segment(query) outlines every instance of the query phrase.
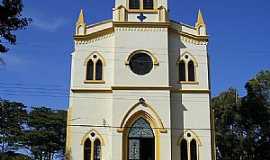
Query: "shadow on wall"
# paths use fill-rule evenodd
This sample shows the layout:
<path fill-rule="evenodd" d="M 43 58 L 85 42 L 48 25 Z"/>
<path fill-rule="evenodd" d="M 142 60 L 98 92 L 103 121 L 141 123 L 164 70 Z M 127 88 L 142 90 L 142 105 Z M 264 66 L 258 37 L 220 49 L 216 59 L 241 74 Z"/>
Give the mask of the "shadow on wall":
<path fill-rule="evenodd" d="M 171 135 L 172 159 L 180 159 L 180 147 L 178 143 L 178 139 L 184 134 L 184 118 L 185 120 L 184 114 L 187 110 L 187 109 L 182 103 L 182 94 L 176 93 L 171 93 L 171 102 L 170 106 L 171 112 Z M 182 90 L 182 86 L 179 82 L 179 65 L 178 61 L 181 55 L 181 50 L 187 48 L 181 41 L 181 40 L 178 35 L 174 33 L 169 33 L 172 34 L 168 37 L 171 37 L 169 44 L 169 75 L 170 79 L 169 84 L 170 86 L 175 87 Z"/>
<path fill-rule="evenodd" d="M 184 112 L 188 111 L 187 110 L 186 108 L 182 103 L 182 95 L 177 93 L 171 93 L 171 135 L 172 155 L 172 159 L 180 159 L 180 147 L 177 143 L 180 136 L 184 134 Z"/>

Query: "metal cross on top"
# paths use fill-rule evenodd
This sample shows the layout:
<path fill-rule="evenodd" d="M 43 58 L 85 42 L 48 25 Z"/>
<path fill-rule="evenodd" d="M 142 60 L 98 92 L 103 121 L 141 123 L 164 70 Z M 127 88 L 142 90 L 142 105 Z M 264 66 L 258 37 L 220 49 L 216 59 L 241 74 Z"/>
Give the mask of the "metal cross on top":
<path fill-rule="evenodd" d="M 140 15 L 136 17 L 142 22 L 147 18 L 147 17 L 143 15 L 145 14 L 141 13 L 140 14 Z"/>

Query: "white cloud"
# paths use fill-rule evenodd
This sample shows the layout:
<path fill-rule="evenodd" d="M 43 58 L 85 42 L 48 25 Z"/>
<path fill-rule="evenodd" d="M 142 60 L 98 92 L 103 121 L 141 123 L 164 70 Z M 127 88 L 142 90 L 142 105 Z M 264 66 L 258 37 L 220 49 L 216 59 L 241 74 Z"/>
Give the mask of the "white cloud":
<path fill-rule="evenodd" d="M 63 17 L 59 17 L 59 15 L 54 16 L 50 16 L 50 14 L 48 13 L 41 12 L 34 9 L 26 9 L 24 13 L 25 17 L 29 17 L 32 18 L 32 22 L 30 26 L 32 26 L 41 30 L 47 31 L 50 32 L 54 32 L 58 30 L 67 23 L 67 18 Z"/>
<path fill-rule="evenodd" d="M 32 23 L 33 26 L 42 30 L 48 31 L 50 32 L 54 32 L 56 31 L 66 24 L 66 20 L 63 18 L 56 18 L 48 20 L 44 18 L 36 17 L 32 17 L 33 20 Z"/>

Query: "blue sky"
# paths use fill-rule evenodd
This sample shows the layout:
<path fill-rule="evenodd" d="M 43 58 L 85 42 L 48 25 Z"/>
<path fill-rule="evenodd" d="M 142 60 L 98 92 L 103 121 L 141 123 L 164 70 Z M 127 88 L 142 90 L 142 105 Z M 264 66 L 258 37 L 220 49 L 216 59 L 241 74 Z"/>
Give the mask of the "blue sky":
<path fill-rule="evenodd" d="M 5 61 L 6 65 L 0 65 L 0 97 L 6 99 L 22 102 L 29 106 L 45 106 L 57 108 L 66 109 L 68 105 L 68 96 L 70 73 L 70 54 L 73 49 L 73 37 L 75 23 L 81 7 L 84 9 L 86 18 L 88 24 L 102 20 L 111 18 L 112 9 L 115 0 L 48 0 L 44 1 L 30 0 L 24 0 L 25 7 L 23 14 L 32 18 L 34 22 L 25 30 L 16 32 L 17 34 L 18 42 L 16 46 L 10 46 L 10 51 L 6 54 L 0 56 Z M 234 87 L 238 89 L 241 94 L 245 94 L 244 86 L 247 80 L 251 79 L 258 71 L 265 69 L 270 69 L 270 23 L 269 19 L 270 13 L 270 1 L 264 0 L 232 0 L 220 1 L 206 0 L 202 1 L 190 0 L 169 0 L 170 18 L 179 21 L 192 25 L 195 24 L 197 12 L 200 7 L 204 15 L 210 37 L 209 52 L 211 59 L 211 79 L 213 96 L 230 87 Z"/>

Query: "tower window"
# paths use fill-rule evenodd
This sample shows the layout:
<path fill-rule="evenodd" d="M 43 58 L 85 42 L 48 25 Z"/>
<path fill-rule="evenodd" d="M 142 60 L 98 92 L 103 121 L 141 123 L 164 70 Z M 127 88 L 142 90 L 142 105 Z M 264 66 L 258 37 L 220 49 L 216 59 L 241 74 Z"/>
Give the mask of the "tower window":
<path fill-rule="evenodd" d="M 132 9 L 140 9 L 140 0 L 129 0 L 129 8 Z"/>
<path fill-rule="evenodd" d="M 104 66 L 102 59 L 103 61 L 102 57 L 97 54 L 92 54 L 94 55 L 91 55 L 87 63 L 86 70 L 86 81 L 102 81 L 103 79 L 103 64 Z"/>
<path fill-rule="evenodd" d="M 153 7 L 153 0 L 144 0 L 143 3 L 143 9 L 153 9 L 154 5 Z"/>
<path fill-rule="evenodd" d="M 154 9 L 154 4 L 153 0 L 129 0 L 129 9 L 137 9 L 144 10 L 142 9 L 149 10 Z"/>

